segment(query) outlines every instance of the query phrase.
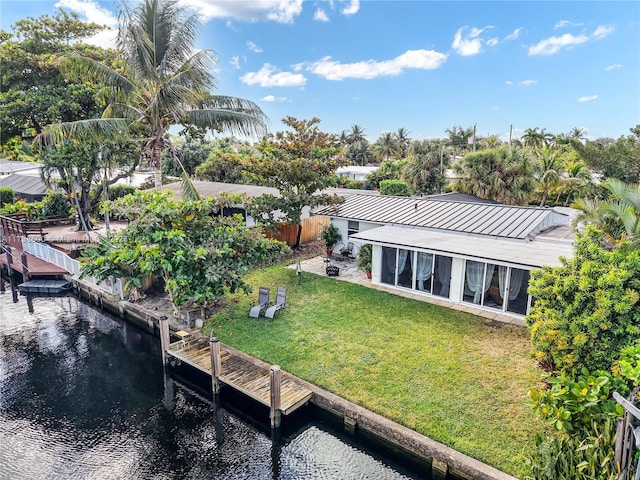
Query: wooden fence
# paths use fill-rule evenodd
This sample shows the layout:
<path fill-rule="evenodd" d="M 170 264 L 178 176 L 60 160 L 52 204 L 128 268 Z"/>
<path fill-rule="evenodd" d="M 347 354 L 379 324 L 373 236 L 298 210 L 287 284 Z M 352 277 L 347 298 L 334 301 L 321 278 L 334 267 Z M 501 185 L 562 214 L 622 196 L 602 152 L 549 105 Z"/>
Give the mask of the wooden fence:
<path fill-rule="evenodd" d="M 304 244 L 318 240 L 323 226 L 329 223 L 329 218 L 325 216 L 310 216 L 312 217 L 302 219 L 302 231 L 300 243 Z M 285 223 L 278 224 L 278 230 L 277 234 L 267 232 L 267 236 L 285 242 L 290 246 L 295 245 L 298 231 L 298 225 L 289 225 Z"/>

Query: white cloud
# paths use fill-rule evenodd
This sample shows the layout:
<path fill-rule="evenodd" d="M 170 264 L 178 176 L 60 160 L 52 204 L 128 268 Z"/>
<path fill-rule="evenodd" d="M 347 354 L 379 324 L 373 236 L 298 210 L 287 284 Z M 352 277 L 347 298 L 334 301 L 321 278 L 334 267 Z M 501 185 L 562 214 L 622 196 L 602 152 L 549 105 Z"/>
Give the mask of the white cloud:
<path fill-rule="evenodd" d="M 431 50 L 409 50 L 393 59 L 382 61 L 371 60 L 345 64 L 332 60 L 329 55 L 319 60 L 305 65 L 306 70 L 330 80 L 342 80 L 346 78 L 372 79 L 381 76 L 387 76 L 398 75 L 406 69 L 416 69 L 431 70 L 439 68 L 446 61 L 447 55 Z M 301 64 L 295 67 L 300 68 Z"/>
<path fill-rule="evenodd" d="M 608 71 L 610 71 L 616 69 L 621 68 L 624 66 L 621 64 L 613 64 L 608 66 L 603 70 Z"/>
<path fill-rule="evenodd" d="M 204 21 L 214 18 L 229 18 L 246 21 L 250 21 L 269 20 L 281 23 L 293 23 L 293 20 L 302 12 L 302 0 L 271 0 L 249 1 L 228 1 L 206 0 L 179 0 L 181 4 L 194 9 L 203 17 Z"/>
<path fill-rule="evenodd" d="M 275 73 L 276 69 L 273 65 L 267 63 L 257 72 L 248 72 L 239 79 L 244 83 L 251 86 L 257 84 L 263 87 L 281 87 L 302 86 L 306 84 L 306 79 L 303 74 L 296 74 L 289 72 L 283 72 Z"/>
<path fill-rule="evenodd" d="M 251 41 L 247 41 L 246 44 L 247 48 L 252 51 L 256 53 L 260 53 L 263 52 L 263 49 L 255 44 L 255 43 Z"/>
<path fill-rule="evenodd" d="M 358 0 L 351 0 L 349 4 L 342 10 L 342 14 L 346 16 L 354 15 L 355 14 L 359 11 L 360 5 L 360 1 Z"/>
<path fill-rule="evenodd" d="M 513 32 L 505 37 L 504 40 L 509 41 L 519 38 L 520 34 L 521 33 L 523 29 L 521 28 L 516 28 Z"/>
<path fill-rule="evenodd" d="M 599 40 L 605 38 L 615 30 L 616 29 L 612 26 L 606 25 L 599 25 L 594 32 L 593 35 L 594 38 Z"/>
<path fill-rule="evenodd" d="M 561 36 L 552 37 L 542 40 L 535 45 L 528 48 L 528 56 L 545 55 L 551 55 L 557 53 L 563 49 L 570 49 L 577 45 L 578 45 L 588 42 L 589 37 L 583 34 L 575 36 L 571 34 L 565 34 Z"/>
<path fill-rule="evenodd" d="M 494 37 L 487 40 L 486 44 L 489 46 L 494 46 L 498 44 L 499 42 L 499 41 L 498 37 Z"/>
<path fill-rule="evenodd" d="M 598 95 L 593 95 L 591 96 L 586 96 L 580 97 L 576 100 L 579 102 L 589 102 L 597 99 L 598 97 Z"/>
<path fill-rule="evenodd" d="M 266 102 L 286 102 L 289 100 L 285 97 L 276 97 L 273 95 L 268 95 L 262 98 L 262 100 Z"/>
<path fill-rule="evenodd" d="M 522 86 L 527 87 L 536 85 L 538 81 L 529 79 L 528 80 L 524 80 L 517 82 L 516 82 L 509 80 L 505 82 L 506 85 L 511 86 Z"/>
<path fill-rule="evenodd" d="M 475 27 L 471 28 L 470 32 L 464 33 L 468 26 L 460 27 L 454 36 L 452 47 L 459 55 L 466 56 L 475 55 L 481 53 L 483 40 L 479 36 L 486 30 L 493 27 L 489 26 L 480 29 Z"/>
<path fill-rule="evenodd" d="M 233 56 L 230 62 L 234 69 L 240 69 L 239 58 L 238 56 Z"/>
<path fill-rule="evenodd" d="M 69 10 L 78 13 L 81 19 L 90 22 L 94 22 L 100 25 L 105 25 L 112 29 L 101 32 L 88 38 L 82 40 L 87 43 L 105 48 L 116 48 L 117 25 L 118 27 L 117 17 L 111 12 L 101 7 L 97 1 L 87 0 L 60 0 L 55 5 L 55 7 Z"/>
<path fill-rule="evenodd" d="M 573 22 L 572 22 L 568 20 L 561 20 L 556 23 L 553 28 L 558 29 L 571 26 L 580 26 L 584 25 L 583 23 Z"/>
<path fill-rule="evenodd" d="M 323 8 L 319 8 L 315 11 L 314 16 L 314 20 L 319 21 L 325 22 L 329 22 L 329 18 Z"/>

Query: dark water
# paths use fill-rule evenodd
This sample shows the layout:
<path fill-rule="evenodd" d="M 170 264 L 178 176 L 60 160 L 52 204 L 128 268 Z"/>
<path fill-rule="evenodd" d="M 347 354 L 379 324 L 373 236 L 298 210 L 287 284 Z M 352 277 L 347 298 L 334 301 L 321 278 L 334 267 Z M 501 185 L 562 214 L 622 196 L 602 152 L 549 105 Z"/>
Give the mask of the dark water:
<path fill-rule="evenodd" d="M 166 375 L 161 365 L 158 340 L 128 324 L 96 310 L 73 297 L 27 299 L 23 296 L 14 304 L 9 293 L 0 294 L 0 479 L 383 479 L 428 478 L 422 467 L 398 460 L 397 454 L 375 448 L 364 440 L 361 444 L 326 421 L 305 413 L 282 419 L 287 426 L 275 437 L 268 427 L 267 412 L 259 410 L 253 412 L 258 421 L 251 420 L 251 406 L 240 399 L 223 395 L 217 406 L 209 395 L 177 377 Z"/>

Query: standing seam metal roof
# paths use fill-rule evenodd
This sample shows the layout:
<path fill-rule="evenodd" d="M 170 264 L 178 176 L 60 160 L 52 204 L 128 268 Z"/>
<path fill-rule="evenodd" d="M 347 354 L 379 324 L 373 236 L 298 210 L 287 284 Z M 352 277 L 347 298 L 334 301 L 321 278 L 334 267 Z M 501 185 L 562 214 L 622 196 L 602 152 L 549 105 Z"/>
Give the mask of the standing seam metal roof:
<path fill-rule="evenodd" d="M 361 195 L 353 195 L 346 198 L 343 204 L 319 209 L 313 212 L 316 215 L 323 215 L 354 220 L 395 225 L 403 225 L 468 233 L 505 238 L 524 239 L 530 238 L 547 229 L 567 224 L 568 216 L 547 208 L 510 206 L 498 204 L 476 203 L 423 198 Z"/>

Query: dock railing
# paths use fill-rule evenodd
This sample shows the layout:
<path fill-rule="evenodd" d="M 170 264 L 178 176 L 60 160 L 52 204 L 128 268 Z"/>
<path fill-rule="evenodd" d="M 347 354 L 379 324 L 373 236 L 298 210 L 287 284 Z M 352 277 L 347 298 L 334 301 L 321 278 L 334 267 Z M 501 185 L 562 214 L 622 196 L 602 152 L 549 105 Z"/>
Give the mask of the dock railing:
<path fill-rule="evenodd" d="M 77 277 L 80 273 L 82 268 L 80 262 L 70 257 L 64 253 L 44 243 L 36 242 L 25 237 L 21 238 L 23 251 L 43 260 L 67 270 L 72 275 Z M 85 280 L 112 295 L 117 295 L 122 301 L 124 298 L 124 291 L 121 279 L 112 277 L 102 282 L 97 282 L 94 277 L 85 277 Z"/>

